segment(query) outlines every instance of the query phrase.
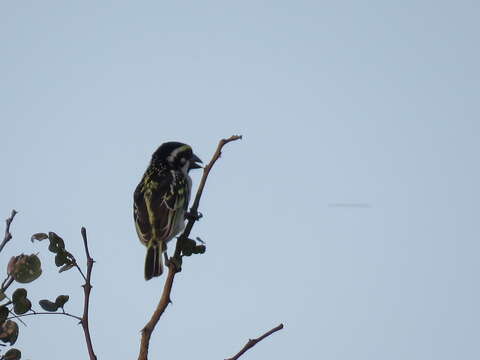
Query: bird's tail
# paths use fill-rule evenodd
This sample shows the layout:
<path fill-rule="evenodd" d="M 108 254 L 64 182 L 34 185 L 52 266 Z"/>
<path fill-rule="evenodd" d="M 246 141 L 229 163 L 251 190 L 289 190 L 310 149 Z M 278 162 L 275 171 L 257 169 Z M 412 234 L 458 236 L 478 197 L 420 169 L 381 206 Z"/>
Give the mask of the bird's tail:
<path fill-rule="evenodd" d="M 145 262 L 145 280 L 149 280 L 153 277 L 156 277 L 162 275 L 163 269 L 163 263 L 161 246 L 157 243 L 152 243 L 148 245 L 147 250 Z"/>

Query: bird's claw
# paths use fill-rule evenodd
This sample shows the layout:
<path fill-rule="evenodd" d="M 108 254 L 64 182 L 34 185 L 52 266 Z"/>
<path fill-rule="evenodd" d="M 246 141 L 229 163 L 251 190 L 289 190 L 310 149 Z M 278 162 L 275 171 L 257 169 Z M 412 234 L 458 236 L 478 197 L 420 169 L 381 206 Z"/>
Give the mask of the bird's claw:
<path fill-rule="evenodd" d="M 170 265 L 173 265 L 175 269 L 175 272 L 181 272 L 182 262 L 182 258 L 180 257 L 172 257 L 168 259 L 168 265 L 166 266 L 170 267 Z"/>
<path fill-rule="evenodd" d="M 193 211 L 188 211 L 185 216 L 188 220 L 192 220 L 196 221 L 200 220 L 203 216 L 203 214 L 197 211 L 191 212 Z"/>

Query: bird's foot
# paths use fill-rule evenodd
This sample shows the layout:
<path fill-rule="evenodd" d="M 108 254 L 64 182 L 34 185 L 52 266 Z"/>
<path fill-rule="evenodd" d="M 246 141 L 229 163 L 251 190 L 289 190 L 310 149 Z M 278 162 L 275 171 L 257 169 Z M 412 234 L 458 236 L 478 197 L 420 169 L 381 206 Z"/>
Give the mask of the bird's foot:
<path fill-rule="evenodd" d="M 197 221 L 201 219 L 203 216 L 203 214 L 197 211 L 193 211 L 191 210 L 185 214 L 185 218 L 189 220 Z"/>
<path fill-rule="evenodd" d="M 175 257 L 173 256 L 167 260 L 168 262 L 167 266 L 170 267 L 170 265 L 173 265 L 175 269 L 175 272 L 181 272 L 182 262 L 182 258 L 180 257 Z"/>

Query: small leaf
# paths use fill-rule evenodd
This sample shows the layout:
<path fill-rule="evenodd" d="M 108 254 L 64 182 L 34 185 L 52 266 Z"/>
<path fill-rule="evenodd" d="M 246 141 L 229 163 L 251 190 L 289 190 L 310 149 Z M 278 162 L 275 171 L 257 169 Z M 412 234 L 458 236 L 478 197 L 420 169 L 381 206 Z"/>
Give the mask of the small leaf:
<path fill-rule="evenodd" d="M 197 254 L 201 254 L 205 253 L 206 249 L 206 246 L 204 245 L 198 245 L 194 248 L 193 253 Z"/>
<path fill-rule="evenodd" d="M 11 320 L 7 320 L 0 328 L 0 340 L 6 343 L 9 342 L 11 346 L 12 345 L 16 342 L 18 335 L 18 326 L 15 322 Z"/>
<path fill-rule="evenodd" d="M 196 247 L 196 243 L 195 240 L 190 239 L 186 239 L 183 244 L 182 249 L 182 254 L 186 256 L 191 256 L 194 252 L 194 248 Z"/>
<path fill-rule="evenodd" d="M 72 263 L 70 263 L 65 265 L 59 269 L 59 273 L 61 273 L 70 269 L 74 267 L 75 265 Z"/>
<path fill-rule="evenodd" d="M 12 296 L 12 301 L 14 304 L 14 309 L 13 307 L 14 312 L 18 315 L 24 314 L 30 310 L 32 305 L 30 300 L 27 297 L 27 291 L 23 288 L 18 288 L 20 289 L 16 289 Z"/>
<path fill-rule="evenodd" d="M 17 288 L 12 295 L 12 299 L 13 303 L 20 301 L 21 301 L 27 298 L 27 290 L 23 288 Z"/>
<path fill-rule="evenodd" d="M 11 259 L 8 266 L 8 270 L 9 274 L 13 276 L 14 280 L 20 283 L 28 283 L 35 280 L 41 275 L 42 271 L 41 266 L 41 262 L 37 255 L 34 254 L 30 255 L 25 255 L 23 254 L 18 256 Z"/>
<path fill-rule="evenodd" d="M 6 297 L 5 293 L 2 291 L 0 291 L 0 301 L 3 301 Z"/>
<path fill-rule="evenodd" d="M 69 299 L 69 296 L 67 295 L 60 295 L 56 298 L 55 302 L 55 306 L 56 304 L 59 308 L 63 308 L 66 302 L 67 303 Z"/>
<path fill-rule="evenodd" d="M 5 360 L 17 360 L 21 359 L 21 351 L 15 348 L 11 348 L 3 355 L 2 359 Z"/>
<path fill-rule="evenodd" d="M 48 238 L 48 235 L 45 233 L 36 233 L 31 236 L 31 241 L 34 242 L 35 240 L 40 241 L 44 240 Z"/>
<path fill-rule="evenodd" d="M 56 254 L 55 259 L 55 265 L 58 267 L 62 266 L 67 263 L 68 259 L 67 260 L 67 255 L 65 251 L 60 251 Z"/>
<path fill-rule="evenodd" d="M 4 323 L 6 320 L 9 314 L 9 308 L 8 310 L 7 306 L 1 306 L 0 309 L 0 325 Z"/>
<path fill-rule="evenodd" d="M 50 251 L 54 253 L 58 253 L 60 251 L 65 250 L 65 244 L 62 238 L 57 235 L 57 234 L 53 232 L 49 232 L 48 237 L 50 241 L 49 250 Z"/>
<path fill-rule="evenodd" d="M 39 305 L 46 311 L 50 312 L 54 312 L 58 310 L 58 306 L 54 303 L 48 300 L 44 299 L 39 301 Z"/>
<path fill-rule="evenodd" d="M 15 314 L 19 315 L 24 314 L 30 310 L 32 306 L 32 304 L 30 300 L 29 299 L 25 299 L 25 300 L 15 303 L 13 309 L 15 313 Z"/>

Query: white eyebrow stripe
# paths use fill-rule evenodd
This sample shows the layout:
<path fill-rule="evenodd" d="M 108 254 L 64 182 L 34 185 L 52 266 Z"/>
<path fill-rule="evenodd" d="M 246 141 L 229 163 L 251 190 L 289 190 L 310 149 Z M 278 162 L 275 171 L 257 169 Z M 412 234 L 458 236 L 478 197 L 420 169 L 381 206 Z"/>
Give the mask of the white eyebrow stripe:
<path fill-rule="evenodd" d="M 191 147 L 188 145 L 184 145 L 177 148 L 173 151 L 171 153 L 168 157 L 168 160 L 172 162 L 176 157 L 178 153 L 186 150 Z"/>

